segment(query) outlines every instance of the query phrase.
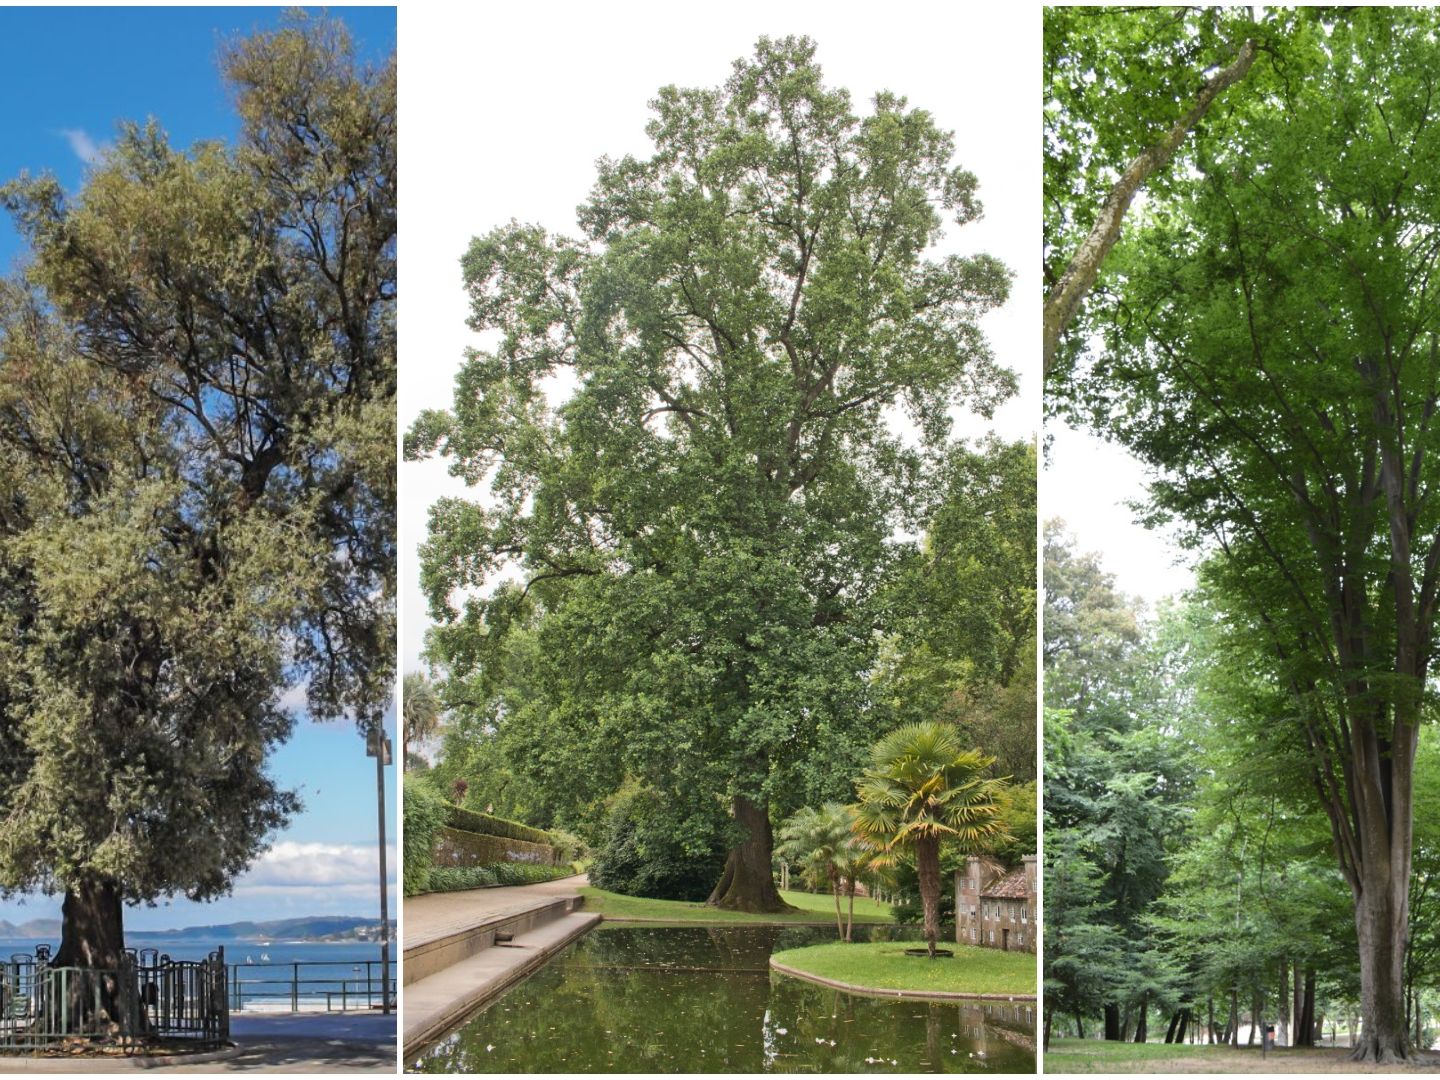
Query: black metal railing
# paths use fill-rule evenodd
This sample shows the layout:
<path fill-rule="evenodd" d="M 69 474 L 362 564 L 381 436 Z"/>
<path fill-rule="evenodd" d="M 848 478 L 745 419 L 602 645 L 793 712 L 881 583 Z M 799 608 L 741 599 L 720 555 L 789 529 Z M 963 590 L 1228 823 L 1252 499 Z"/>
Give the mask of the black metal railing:
<path fill-rule="evenodd" d="M 392 976 L 387 986 L 382 978 L 382 962 L 378 960 L 350 961 L 251 962 L 230 965 L 228 989 L 229 1008 L 236 1012 L 251 1009 L 257 1011 L 322 1009 L 326 1011 L 381 1010 L 388 999 L 392 1007 L 396 999 L 395 966 L 391 964 Z"/>
<path fill-rule="evenodd" d="M 118 969 L 96 969 L 54 965 L 48 947 L 40 945 L 33 954 L 16 953 L 0 965 L 0 1053 L 36 1052 L 82 1044 L 104 1044 L 130 1049 L 166 1042 L 182 1042 L 203 1048 L 221 1046 L 230 1039 L 226 968 L 223 947 L 200 961 L 175 960 L 153 949 L 125 950 Z"/>

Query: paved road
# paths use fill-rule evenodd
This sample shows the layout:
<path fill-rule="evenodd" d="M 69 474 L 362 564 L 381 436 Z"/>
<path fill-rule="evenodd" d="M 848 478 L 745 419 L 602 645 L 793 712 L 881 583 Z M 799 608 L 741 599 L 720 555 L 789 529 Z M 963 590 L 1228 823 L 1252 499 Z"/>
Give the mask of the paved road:
<path fill-rule="evenodd" d="M 402 950 L 466 929 L 497 915 L 532 907 L 536 900 L 575 894 L 579 888 L 588 884 L 588 876 L 583 874 L 534 885 L 500 887 L 451 892 L 426 894 L 404 900 L 404 926 Z"/>
<path fill-rule="evenodd" d="M 0 1073 L 11 1072 L 46 1074 L 77 1073 L 128 1073 L 140 1069 L 162 1069 L 167 1072 L 220 1072 L 245 1071 L 299 1073 L 352 1072 L 397 1072 L 396 1017 L 365 1014 L 303 1014 L 239 1015 L 232 1018 L 232 1038 L 237 1045 L 228 1051 L 198 1056 L 185 1064 L 183 1058 L 0 1058 Z"/>

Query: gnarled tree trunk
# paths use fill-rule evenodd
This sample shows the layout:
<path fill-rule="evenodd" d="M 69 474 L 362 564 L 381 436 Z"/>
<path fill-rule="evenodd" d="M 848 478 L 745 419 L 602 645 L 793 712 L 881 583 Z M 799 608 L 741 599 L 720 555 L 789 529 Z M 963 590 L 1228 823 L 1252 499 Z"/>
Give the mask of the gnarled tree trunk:
<path fill-rule="evenodd" d="M 62 906 L 62 933 L 60 946 L 50 963 L 52 967 L 79 968 L 96 974 L 70 980 L 65 1001 L 51 1001 L 49 1008 L 60 1010 L 69 1029 L 98 1034 L 109 1034 L 122 1022 L 119 974 L 125 961 L 122 894 L 120 885 L 111 879 L 76 883 L 67 889 Z"/>
<path fill-rule="evenodd" d="M 722 908 L 753 913 L 774 913 L 790 909 L 775 887 L 772 870 L 773 837 L 766 804 L 754 802 L 742 795 L 734 798 L 734 818 L 742 833 L 742 841 L 730 851 L 721 878 L 706 903 Z"/>

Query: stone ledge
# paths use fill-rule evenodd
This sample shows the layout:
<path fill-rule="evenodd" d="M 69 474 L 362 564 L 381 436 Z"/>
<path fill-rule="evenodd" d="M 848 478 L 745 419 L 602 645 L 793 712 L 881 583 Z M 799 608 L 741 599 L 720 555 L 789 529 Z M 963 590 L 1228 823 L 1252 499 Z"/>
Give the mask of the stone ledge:
<path fill-rule="evenodd" d="M 859 986 L 824 977 L 779 963 L 771 956 L 770 961 L 771 969 L 790 976 L 847 992 L 877 997 L 925 1000 L 991 1002 L 1000 1003 L 1032 1003 L 1036 1001 L 1036 994 L 995 994 L 941 991 L 903 990 Z"/>

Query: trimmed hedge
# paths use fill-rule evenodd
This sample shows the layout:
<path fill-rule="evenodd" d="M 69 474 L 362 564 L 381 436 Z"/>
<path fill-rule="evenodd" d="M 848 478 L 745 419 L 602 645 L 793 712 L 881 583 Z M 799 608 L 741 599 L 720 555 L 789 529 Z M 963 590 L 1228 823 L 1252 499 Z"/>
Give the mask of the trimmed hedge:
<path fill-rule="evenodd" d="M 447 802 L 448 818 L 445 824 L 456 830 L 523 841 L 534 844 L 554 846 L 550 834 L 520 823 L 469 810 Z"/>
<path fill-rule="evenodd" d="M 481 866 L 499 863 L 519 863 L 548 866 L 561 862 L 554 847 L 494 835 L 474 833 L 445 826 L 437 830 L 434 838 L 432 860 L 434 866 L 454 867 Z"/>
<path fill-rule="evenodd" d="M 429 871 L 428 892 L 455 891 L 495 886 L 535 884 L 570 876 L 575 872 L 570 866 L 542 866 L 531 864 L 503 863 L 489 866 L 451 867 L 435 867 Z"/>

